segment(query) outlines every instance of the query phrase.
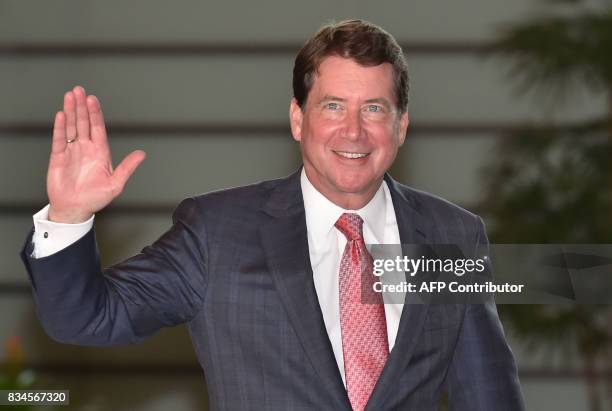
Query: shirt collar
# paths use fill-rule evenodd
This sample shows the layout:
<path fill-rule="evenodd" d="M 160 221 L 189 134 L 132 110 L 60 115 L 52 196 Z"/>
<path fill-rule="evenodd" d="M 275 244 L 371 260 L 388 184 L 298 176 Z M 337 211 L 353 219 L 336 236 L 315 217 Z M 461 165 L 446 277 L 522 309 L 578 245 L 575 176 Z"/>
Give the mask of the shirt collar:
<path fill-rule="evenodd" d="M 364 221 L 364 238 L 366 243 L 383 243 L 385 228 L 385 224 L 387 219 L 386 212 L 386 206 L 387 198 L 384 188 L 387 182 L 383 182 L 371 200 L 362 208 L 358 210 L 346 210 L 338 206 L 329 200 L 314 187 L 307 177 L 303 168 L 300 180 L 304 203 L 307 227 L 309 234 L 317 245 L 323 246 L 324 240 L 333 228 L 335 223 L 342 214 L 346 212 L 351 212 L 356 213 L 361 216 Z"/>

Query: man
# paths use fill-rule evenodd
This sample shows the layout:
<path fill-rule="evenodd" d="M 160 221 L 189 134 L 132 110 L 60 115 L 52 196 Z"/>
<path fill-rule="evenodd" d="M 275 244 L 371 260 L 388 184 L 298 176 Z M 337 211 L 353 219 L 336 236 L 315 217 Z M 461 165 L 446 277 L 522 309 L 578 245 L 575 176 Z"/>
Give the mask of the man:
<path fill-rule="evenodd" d="M 288 177 L 185 199 L 174 212 L 172 228 L 138 255 L 101 272 L 92 224 L 93 216 L 121 192 L 128 178 L 144 158 L 144 152 L 134 151 L 113 171 L 100 105 L 79 86 L 64 95 L 64 110 L 56 115 L 47 184 L 50 204 L 35 216 L 35 228 L 28 238 L 22 255 L 32 282 L 39 317 L 47 333 L 57 341 L 88 345 L 111 345 L 141 341 L 162 327 L 187 323 L 198 358 L 205 372 L 212 410 L 437 410 L 442 394 L 447 390 L 451 410 L 522 410 L 523 406 L 514 358 L 507 344 L 493 303 L 440 305 L 366 304 L 359 300 L 360 275 L 370 282 L 372 277 L 365 243 L 446 243 L 487 245 L 486 235 L 480 218 L 443 200 L 398 184 L 386 174 L 404 140 L 409 121 L 407 110 L 408 74 L 402 51 L 390 34 L 367 22 L 353 20 L 325 26 L 302 47 L 295 61 L 290 118 L 292 135 L 300 144 L 304 167 Z"/>

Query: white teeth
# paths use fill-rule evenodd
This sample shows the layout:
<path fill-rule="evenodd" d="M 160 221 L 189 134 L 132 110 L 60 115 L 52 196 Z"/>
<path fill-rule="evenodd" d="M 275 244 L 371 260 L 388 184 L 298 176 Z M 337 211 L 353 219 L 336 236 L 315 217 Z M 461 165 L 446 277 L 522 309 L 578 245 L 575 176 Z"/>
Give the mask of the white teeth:
<path fill-rule="evenodd" d="M 346 158 L 350 158 L 353 159 L 366 157 L 369 154 L 360 153 L 356 153 L 344 152 L 336 151 L 336 153 Z"/>

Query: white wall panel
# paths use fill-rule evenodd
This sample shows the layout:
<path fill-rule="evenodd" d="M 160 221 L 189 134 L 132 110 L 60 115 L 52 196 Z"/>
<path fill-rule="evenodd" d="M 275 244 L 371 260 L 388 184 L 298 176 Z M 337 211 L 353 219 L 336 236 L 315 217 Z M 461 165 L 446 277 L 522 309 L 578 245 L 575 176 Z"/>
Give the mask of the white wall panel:
<path fill-rule="evenodd" d="M 578 380 L 565 381 L 561 380 L 548 381 L 541 380 L 522 383 L 522 388 L 527 410 L 540 410 L 545 411 L 549 410 L 562 411 L 568 411 L 587 410 L 588 400 L 586 386 L 586 382 Z"/>
<path fill-rule="evenodd" d="M 215 136 L 203 138 L 187 137 L 159 138 L 143 137 L 110 139 L 115 165 L 133 149 L 144 149 L 148 157 L 135 173 L 122 194 L 117 200 L 117 204 L 143 201 L 169 203 L 177 202 L 186 196 L 283 176 L 296 169 L 300 163 L 298 145 L 290 136 L 253 137 Z M 0 201 L 9 202 L 37 201 L 46 198 L 45 179 L 51 139 L 31 137 L 16 139 L 0 138 L 0 163 L 12 165 L 9 171 L 0 176 Z"/>
<path fill-rule="evenodd" d="M 474 206 L 481 198 L 483 187 L 481 177 L 481 169 L 484 164 L 494 159 L 492 151 L 496 144 L 500 139 L 494 136 L 462 136 L 441 135 L 412 139 L 408 137 L 397 158 L 392 171 L 394 175 L 405 176 L 408 184 L 414 187 L 437 195 L 464 206 Z"/>
<path fill-rule="evenodd" d="M 523 17 L 535 9 L 539 2 L 532 0 L 464 0 L 460 1 L 444 0 L 378 1 L 359 0 L 286 2 L 281 0 L 206 2 L 187 0 L 173 2 L 142 0 L 125 3 L 118 0 L 99 2 L 92 0 L 76 2 L 68 0 L 41 2 L 30 0 L 5 0 L 0 5 L 0 37 L 6 41 L 106 41 L 129 40 L 164 41 L 183 40 L 230 41 L 301 41 L 330 19 L 365 18 L 383 26 L 400 40 L 486 40 L 493 29 L 502 22 Z"/>

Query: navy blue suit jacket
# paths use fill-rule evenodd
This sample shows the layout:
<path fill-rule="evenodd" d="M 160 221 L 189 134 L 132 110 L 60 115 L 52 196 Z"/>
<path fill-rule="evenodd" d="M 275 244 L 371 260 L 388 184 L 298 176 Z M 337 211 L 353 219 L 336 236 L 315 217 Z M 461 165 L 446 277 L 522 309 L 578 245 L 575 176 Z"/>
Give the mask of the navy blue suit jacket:
<path fill-rule="evenodd" d="M 32 283 L 38 317 L 47 333 L 57 341 L 75 344 L 102 346 L 139 342 L 162 327 L 187 323 L 197 356 L 205 373 L 211 410 L 350 410 L 350 405 L 324 324 L 313 281 L 308 248 L 305 215 L 298 171 L 289 177 L 184 199 L 174 212 L 172 228 L 137 255 L 102 271 L 93 229 L 76 243 L 48 257 L 32 259 L 31 232 L 21 253 Z M 450 410 L 517 411 L 524 409 L 514 358 L 505 338 L 493 301 L 485 304 L 404 305 L 395 345 L 373 392 L 366 410 L 436 410 L 443 392 L 448 390 Z M 387 177 L 402 243 L 488 244 L 482 219 L 442 199 L 404 186 Z"/>

